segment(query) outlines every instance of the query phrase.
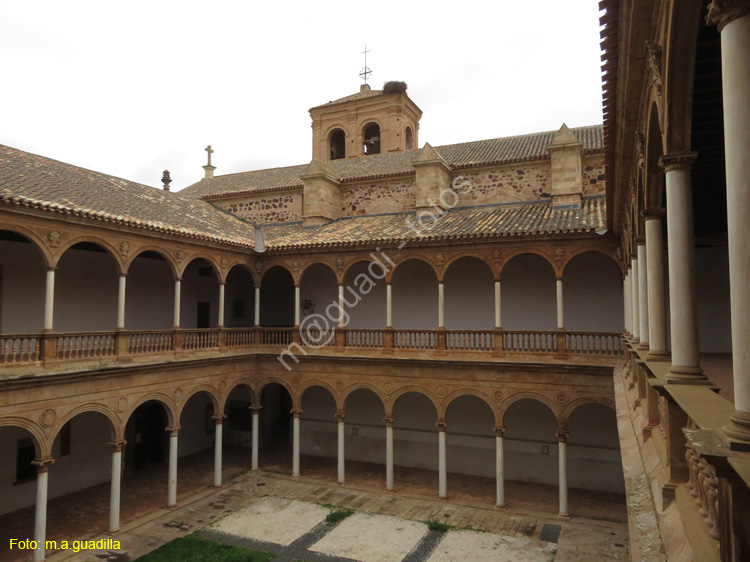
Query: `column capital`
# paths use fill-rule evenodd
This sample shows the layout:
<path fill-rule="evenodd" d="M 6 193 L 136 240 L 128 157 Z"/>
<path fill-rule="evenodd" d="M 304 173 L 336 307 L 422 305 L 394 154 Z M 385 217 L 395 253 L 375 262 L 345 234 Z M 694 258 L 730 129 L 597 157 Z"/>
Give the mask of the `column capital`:
<path fill-rule="evenodd" d="M 254 412 L 255 413 L 256 413 L 263 409 L 263 406 L 261 405 L 252 405 L 247 408 Z"/>
<path fill-rule="evenodd" d="M 49 272 L 53 272 L 57 270 L 58 269 L 57 266 L 53 266 L 55 267 L 47 267 L 46 271 Z"/>
<path fill-rule="evenodd" d="M 440 432 L 445 432 L 447 428 L 448 423 L 447 420 L 443 419 L 439 419 L 435 424 L 438 428 Z"/>
<path fill-rule="evenodd" d="M 568 433 L 568 431 L 557 430 L 556 435 L 558 439 L 558 442 L 563 443 L 567 443 Z"/>
<path fill-rule="evenodd" d="M 37 467 L 37 474 L 48 472 L 50 465 L 54 464 L 55 459 L 51 457 L 47 457 L 43 458 L 34 458 L 31 462 L 32 465 Z"/>
<path fill-rule="evenodd" d="M 750 15 L 750 0 L 713 0 L 709 5 L 707 9 L 706 21 L 707 25 L 716 25 L 720 33 L 726 25 L 737 19 Z"/>
<path fill-rule="evenodd" d="M 347 416 L 346 412 L 338 411 L 340 412 L 336 412 L 335 417 L 336 417 L 338 422 L 344 422 L 344 418 Z"/>
<path fill-rule="evenodd" d="M 663 208 L 650 208 L 652 209 L 647 209 L 641 212 L 642 216 L 646 221 L 652 219 L 660 219 L 664 217 L 666 210 Z"/>
<path fill-rule="evenodd" d="M 220 425 L 222 424 L 224 419 L 227 417 L 225 413 L 219 413 L 221 414 L 216 414 L 212 415 L 212 419 L 215 421 L 216 425 Z"/>
<path fill-rule="evenodd" d="M 645 246 L 646 242 L 645 237 L 641 236 L 639 237 L 637 237 L 635 241 L 636 246 Z M 635 253 L 637 259 L 637 252 L 636 254 Z"/>
<path fill-rule="evenodd" d="M 180 282 L 182 281 L 182 277 L 174 277 L 174 281 L 176 282 Z"/>
<path fill-rule="evenodd" d="M 691 169 L 698 155 L 697 151 L 696 152 L 683 153 L 664 155 L 660 157 L 658 163 L 660 168 L 665 172 L 682 169 Z"/>
<path fill-rule="evenodd" d="M 302 412 L 304 411 L 300 408 L 292 408 L 290 411 L 294 418 L 300 418 Z"/>
<path fill-rule="evenodd" d="M 175 424 L 171 426 L 167 426 L 165 429 L 166 432 L 169 432 L 171 438 L 172 436 L 176 437 L 177 436 L 180 429 L 181 429 L 179 424 Z"/>
<path fill-rule="evenodd" d="M 128 276 L 130 274 L 127 272 L 121 272 L 117 275 L 119 275 L 119 277 L 124 278 Z"/>
<path fill-rule="evenodd" d="M 498 437 L 502 438 L 504 437 L 505 427 L 503 426 L 494 426 L 494 430 L 497 438 Z"/>
<path fill-rule="evenodd" d="M 121 452 L 123 447 L 127 444 L 127 440 L 123 439 L 117 439 L 108 441 L 107 446 L 111 448 L 113 453 Z"/>
<path fill-rule="evenodd" d="M 383 418 L 383 420 L 386 424 L 387 427 L 392 427 L 394 422 L 395 422 L 395 417 L 391 416 L 387 416 Z"/>

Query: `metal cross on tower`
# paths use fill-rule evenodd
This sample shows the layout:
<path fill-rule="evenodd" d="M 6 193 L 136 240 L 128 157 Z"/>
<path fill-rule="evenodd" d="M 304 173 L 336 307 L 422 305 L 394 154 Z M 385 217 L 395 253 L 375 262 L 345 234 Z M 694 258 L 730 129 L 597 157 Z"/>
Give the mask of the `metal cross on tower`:
<path fill-rule="evenodd" d="M 364 54 L 364 66 L 360 71 L 359 75 L 363 80 L 366 85 L 369 77 L 372 73 L 371 69 L 367 65 L 367 53 L 370 52 L 365 45 L 365 50 L 361 53 Z"/>

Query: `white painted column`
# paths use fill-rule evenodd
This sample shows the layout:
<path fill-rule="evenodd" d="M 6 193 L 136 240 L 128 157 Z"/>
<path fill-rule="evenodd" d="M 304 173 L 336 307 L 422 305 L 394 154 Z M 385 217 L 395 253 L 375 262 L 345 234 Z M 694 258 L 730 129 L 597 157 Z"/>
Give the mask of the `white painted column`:
<path fill-rule="evenodd" d="M 392 491 L 394 487 L 394 460 L 393 437 L 393 423 L 396 419 L 392 417 L 386 417 L 384 420 L 386 424 L 386 490 Z"/>
<path fill-rule="evenodd" d="M 557 312 L 557 329 L 564 329 L 564 317 L 563 294 L 563 278 L 556 278 L 556 290 Z"/>
<path fill-rule="evenodd" d="M 629 334 L 631 330 L 630 323 L 630 298 L 629 271 L 625 276 L 623 281 L 624 301 L 624 312 L 625 332 Z"/>
<path fill-rule="evenodd" d="M 49 465 L 53 463 L 53 459 L 49 458 L 38 461 L 35 459 L 34 463 L 37 467 L 37 484 L 35 514 L 35 520 L 34 539 L 37 543 L 37 548 L 34 550 L 33 557 L 34 562 L 41 562 L 45 560 L 46 556 L 46 532 L 47 510 L 48 484 L 48 475 Z"/>
<path fill-rule="evenodd" d="M 126 442 L 125 440 L 116 440 L 108 443 L 112 450 L 111 473 L 110 505 L 109 526 L 108 532 L 112 533 L 118 531 L 120 527 L 120 498 L 121 486 L 122 464 L 122 448 Z"/>
<path fill-rule="evenodd" d="M 706 383 L 707 380 L 700 366 L 695 279 L 694 241 L 691 183 L 691 167 L 696 158 L 696 153 L 661 156 L 660 163 L 666 174 L 666 184 L 670 302 L 672 366 L 665 378 L 670 383 Z"/>
<path fill-rule="evenodd" d="M 386 328 L 392 328 L 392 284 L 387 282 L 386 287 L 387 308 L 386 313 Z"/>
<path fill-rule="evenodd" d="M 181 278 L 175 279 L 174 300 L 174 310 L 173 312 L 174 316 L 173 323 L 175 328 L 180 328 L 180 320 L 181 298 Z"/>
<path fill-rule="evenodd" d="M 117 321 L 116 329 L 125 329 L 125 309 L 126 287 L 126 281 L 127 275 L 122 273 L 119 277 L 118 294 Z"/>
<path fill-rule="evenodd" d="M 446 434 L 447 421 L 443 420 L 439 420 L 437 424 L 439 430 L 438 434 L 439 438 L 439 498 L 443 499 L 447 499 L 447 460 L 446 451 L 447 447 Z"/>
<path fill-rule="evenodd" d="M 300 326 L 301 316 L 301 289 L 300 285 L 295 285 L 295 303 L 294 324 L 296 327 Z"/>
<path fill-rule="evenodd" d="M 344 298 L 344 288 L 343 284 L 339 284 L 338 287 L 339 314 L 338 326 L 343 328 L 345 324 L 345 318 L 344 305 L 345 307 Z"/>
<path fill-rule="evenodd" d="M 631 258 L 632 271 L 631 288 L 631 307 L 632 313 L 631 315 L 632 329 L 631 333 L 635 341 L 639 341 L 640 333 L 639 308 L 639 292 L 638 288 L 639 270 L 639 266 L 637 256 L 637 254 Z"/>
<path fill-rule="evenodd" d="M 54 301 L 55 275 L 55 268 L 51 268 L 47 270 L 46 279 L 45 307 L 44 320 L 44 331 L 53 331 Z"/>
<path fill-rule="evenodd" d="M 259 411 L 262 406 L 251 406 L 252 414 L 252 447 L 251 470 L 258 470 L 259 466 L 258 462 L 259 442 L 258 444 L 259 434 Z"/>
<path fill-rule="evenodd" d="M 222 484 L 222 473 L 223 433 L 223 419 L 226 417 L 224 413 L 212 416 L 215 421 L 215 440 L 214 463 L 214 487 L 220 487 Z"/>
<path fill-rule="evenodd" d="M 346 414 L 340 412 L 336 414 L 337 419 L 338 439 L 337 462 L 337 482 L 342 485 L 345 481 L 345 424 L 344 419 Z"/>
<path fill-rule="evenodd" d="M 168 498 L 167 507 L 174 507 L 177 503 L 177 469 L 178 447 L 178 426 L 171 426 L 166 428 L 169 433 L 169 455 L 168 478 Z"/>
<path fill-rule="evenodd" d="M 300 415 L 303 411 L 300 409 L 292 409 L 291 412 L 293 415 L 293 466 L 292 477 L 300 477 Z"/>
<path fill-rule="evenodd" d="M 662 218 L 662 210 L 649 210 L 644 212 L 646 237 L 646 245 L 648 276 L 648 301 L 649 357 L 655 359 L 662 359 L 669 356 L 667 340 L 666 313 L 666 305 L 664 281 Z"/>
<path fill-rule="evenodd" d="M 444 283 L 439 281 L 438 286 L 438 328 L 445 328 L 444 317 L 444 310 L 445 306 L 444 297 Z"/>
<path fill-rule="evenodd" d="M 558 432 L 558 450 L 559 472 L 559 517 L 569 517 L 568 504 L 567 464 L 566 452 L 567 442 L 567 432 Z"/>
<path fill-rule="evenodd" d="M 504 469 L 504 428 L 500 427 L 495 427 L 496 437 L 496 507 L 505 507 Z"/>
<path fill-rule="evenodd" d="M 732 335 L 735 411 L 731 417 L 732 423 L 724 429 L 730 437 L 746 442 L 744 448 L 750 440 L 750 334 L 750 237 L 748 226 L 750 203 L 750 139 L 750 108 L 748 102 L 750 87 L 750 12 L 747 2 L 713 2 L 709 7 L 709 23 L 718 25 L 721 37 L 726 174 L 728 239 Z M 732 448 L 737 448 L 737 443 L 729 442 Z"/>
<path fill-rule="evenodd" d="M 499 329 L 502 325 L 501 320 L 501 281 L 496 279 L 495 284 L 495 328 Z"/>
<path fill-rule="evenodd" d="M 260 324 L 260 310 L 261 298 L 260 300 L 261 292 L 261 288 L 256 286 L 255 291 L 255 297 L 254 320 L 254 326 L 259 328 Z"/>
<path fill-rule="evenodd" d="M 639 318 L 639 334 L 640 348 L 645 349 L 649 347 L 649 327 L 648 304 L 648 281 L 647 277 L 648 271 L 648 258 L 644 239 L 637 242 L 638 266 Z"/>
<path fill-rule="evenodd" d="M 219 283 L 219 292 L 218 315 L 218 327 L 223 329 L 225 321 L 225 283 Z"/>

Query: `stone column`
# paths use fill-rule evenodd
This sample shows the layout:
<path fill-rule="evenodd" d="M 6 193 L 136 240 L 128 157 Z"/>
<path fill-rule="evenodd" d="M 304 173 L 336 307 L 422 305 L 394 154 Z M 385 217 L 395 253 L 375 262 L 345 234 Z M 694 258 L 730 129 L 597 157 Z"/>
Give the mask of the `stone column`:
<path fill-rule="evenodd" d="M 648 356 L 649 360 L 666 360 L 669 356 L 667 340 L 666 313 L 664 282 L 664 265 L 662 227 L 663 210 L 659 209 L 651 209 L 644 212 L 646 239 L 648 294 L 648 316 L 649 346 L 650 350 Z"/>
<path fill-rule="evenodd" d="M 227 416 L 224 414 L 217 414 L 211 417 L 215 420 L 215 440 L 214 463 L 214 487 L 221 487 L 222 483 L 222 469 L 223 435 L 223 419 Z"/>
<path fill-rule="evenodd" d="M 386 490 L 392 491 L 394 486 L 394 471 L 393 428 L 393 423 L 396 419 L 392 417 L 385 417 L 384 421 L 386 424 Z"/>
<path fill-rule="evenodd" d="M 122 439 L 108 442 L 112 450 L 111 477 L 110 503 L 109 527 L 108 532 L 113 533 L 119 530 L 120 526 L 120 499 L 122 466 L 122 447 L 126 444 L 126 440 Z"/>
<path fill-rule="evenodd" d="M 174 328 L 179 330 L 180 326 L 180 321 L 181 299 L 181 278 L 175 278 L 174 300 L 173 321 Z"/>
<path fill-rule="evenodd" d="M 670 303 L 672 358 L 672 366 L 666 377 L 667 383 L 706 383 L 707 380 L 700 366 L 695 281 L 694 244 L 691 184 L 691 167 L 696 158 L 696 153 L 661 156 L 660 163 L 666 174 L 669 279 L 670 287 Z"/>
<path fill-rule="evenodd" d="M 557 329 L 560 330 L 564 329 L 564 319 L 563 296 L 563 280 L 560 276 L 560 278 L 556 278 L 556 289 L 557 311 Z"/>
<path fill-rule="evenodd" d="M 343 284 L 339 284 L 338 287 L 339 316 L 338 322 L 338 326 L 342 328 L 345 326 L 345 314 L 344 309 L 345 305 L 344 294 L 344 288 Z"/>
<path fill-rule="evenodd" d="M 337 419 L 338 440 L 337 457 L 337 483 L 341 484 L 345 483 L 345 424 L 344 419 L 346 414 L 342 412 L 338 412 L 336 415 Z"/>
<path fill-rule="evenodd" d="M 118 293 L 117 322 L 116 329 L 125 329 L 125 309 L 126 287 L 126 280 L 127 274 L 122 274 L 119 276 Z"/>
<path fill-rule="evenodd" d="M 568 506 L 567 464 L 566 454 L 567 438 L 567 431 L 558 431 L 557 434 L 558 439 L 559 483 L 559 517 L 565 518 L 569 517 Z"/>
<path fill-rule="evenodd" d="M 437 422 L 439 442 L 439 498 L 443 499 L 447 499 L 447 463 L 446 448 L 447 450 L 446 434 L 447 422 L 441 419 Z"/>
<path fill-rule="evenodd" d="M 299 327 L 301 319 L 301 288 L 299 284 L 295 284 L 295 302 L 294 323 L 295 327 Z"/>
<path fill-rule="evenodd" d="M 495 427 L 496 439 L 496 507 L 505 507 L 504 469 L 504 427 L 497 426 Z"/>
<path fill-rule="evenodd" d="M 260 298 L 261 288 L 256 286 L 255 291 L 255 297 L 254 320 L 254 326 L 259 328 L 260 324 L 260 306 L 261 300 Z"/>
<path fill-rule="evenodd" d="M 495 300 L 494 304 L 495 308 L 495 328 L 500 329 L 502 324 L 501 321 L 501 280 L 495 280 Z"/>
<path fill-rule="evenodd" d="M 386 285 L 386 300 L 387 298 L 386 305 L 387 306 L 386 313 L 386 328 L 392 328 L 392 285 L 389 281 Z"/>
<path fill-rule="evenodd" d="M 47 270 L 46 279 L 45 307 L 44 318 L 44 331 L 48 332 L 53 330 L 54 300 L 55 274 L 55 268 L 51 268 Z"/>
<path fill-rule="evenodd" d="M 218 327 L 223 329 L 225 321 L 225 283 L 219 283 L 219 291 L 218 314 Z"/>
<path fill-rule="evenodd" d="M 300 416 L 303 410 L 294 408 L 290 411 L 293 415 L 293 466 L 292 477 L 300 477 Z"/>
<path fill-rule="evenodd" d="M 37 467 L 37 487 L 35 513 L 35 520 L 34 539 L 37 543 L 37 548 L 34 550 L 33 557 L 34 562 L 41 562 L 45 560 L 46 556 L 46 532 L 47 510 L 48 482 L 48 475 L 49 465 L 53 464 L 55 459 L 49 458 L 43 459 L 35 459 L 31 462 Z"/>
<path fill-rule="evenodd" d="M 732 334 L 735 410 L 731 417 L 731 425 L 723 429 L 734 441 L 729 441 L 732 448 L 747 449 L 750 445 L 750 352 L 750 291 L 750 231 L 748 225 L 750 202 L 750 137 L 750 108 L 747 103 L 750 89 L 750 4 L 747 0 L 714 1 L 709 7 L 708 23 L 718 25 L 721 36 L 726 174 L 728 238 Z"/>
<path fill-rule="evenodd" d="M 251 470 L 258 470 L 259 467 L 258 462 L 259 442 L 258 444 L 259 436 L 259 412 L 262 406 L 257 405 L 249 407 L 252 411 L 252 447 Z"/>
<path fill-rule="evenodd" d="M 167 507 L 175 507 L 177 503 L 177 468 L 178 446 L 178 436 L 179 426 L 168 426 L 165 430 L 169 432 L 169 455 L 168 478 L 168 498 Z"/>
<path fill-rule="evenodd" d="M 625 318 L 625 322 L 626 334 L 632 335 L 632 309 L 631 298 L 632 294 L 631 283 L 632 274 L 630 264 L 628 267 L 628 272 L 625 277 L 624 288 Z"/>
<path fill-rule="evenodd" d="M 648 288 L 648 281 L 647 277 L 648 271 L 648 258 L 644 239 L 637 240 L 638 266 L 638 282 L 639 304 L 639 333 L 640 349 L 649 349 L 649 343 Z"/>
<path fill-rule="evenodd" d="M 638 287 L 639 271 L 637 253 L 631 256 L 632 271 L 631 286 L 631 299 L 632 311 L 631 315 L 632 329 L 631 333 L 635 342 L 639 342 L 640 334 L 639 305 L 639 292 Z"/>
<path fill-rule="evenodd" d="M 438 328 L 445 328 L 444 315 L 445 304 L 444 297 L 444 284 L 442 281 L 438 283 Z"/>

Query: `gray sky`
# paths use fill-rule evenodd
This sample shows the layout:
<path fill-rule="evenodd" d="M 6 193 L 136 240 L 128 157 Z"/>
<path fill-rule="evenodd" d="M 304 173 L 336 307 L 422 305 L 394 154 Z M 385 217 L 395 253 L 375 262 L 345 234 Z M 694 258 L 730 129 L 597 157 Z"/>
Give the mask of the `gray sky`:
<path fill-rule="evenodd" d="M 18 1 L 0 0 L 0 55 L 4 82 L 0 92 L 0 143 L 120 177 L 159 187 L 162 170 L 170 169 L 176 190 L 202 178 L 206 144 L 213 144 L 216 175 L 309 162 L 312 150 L 309 108 L 359 91 L 363 44 L 368 44 L 372 86 L 378 90 L 387 79 L 407 81 L 409 95 L 423 111 L 418 141 L 439 145 L 557 129 L 565 121 L 570 127 L 601 123 L 601 92 L 598 11 L 596 0 L 373 2 L 288 2 L 132 0 L 128 2 L 61 0 Z"/>

